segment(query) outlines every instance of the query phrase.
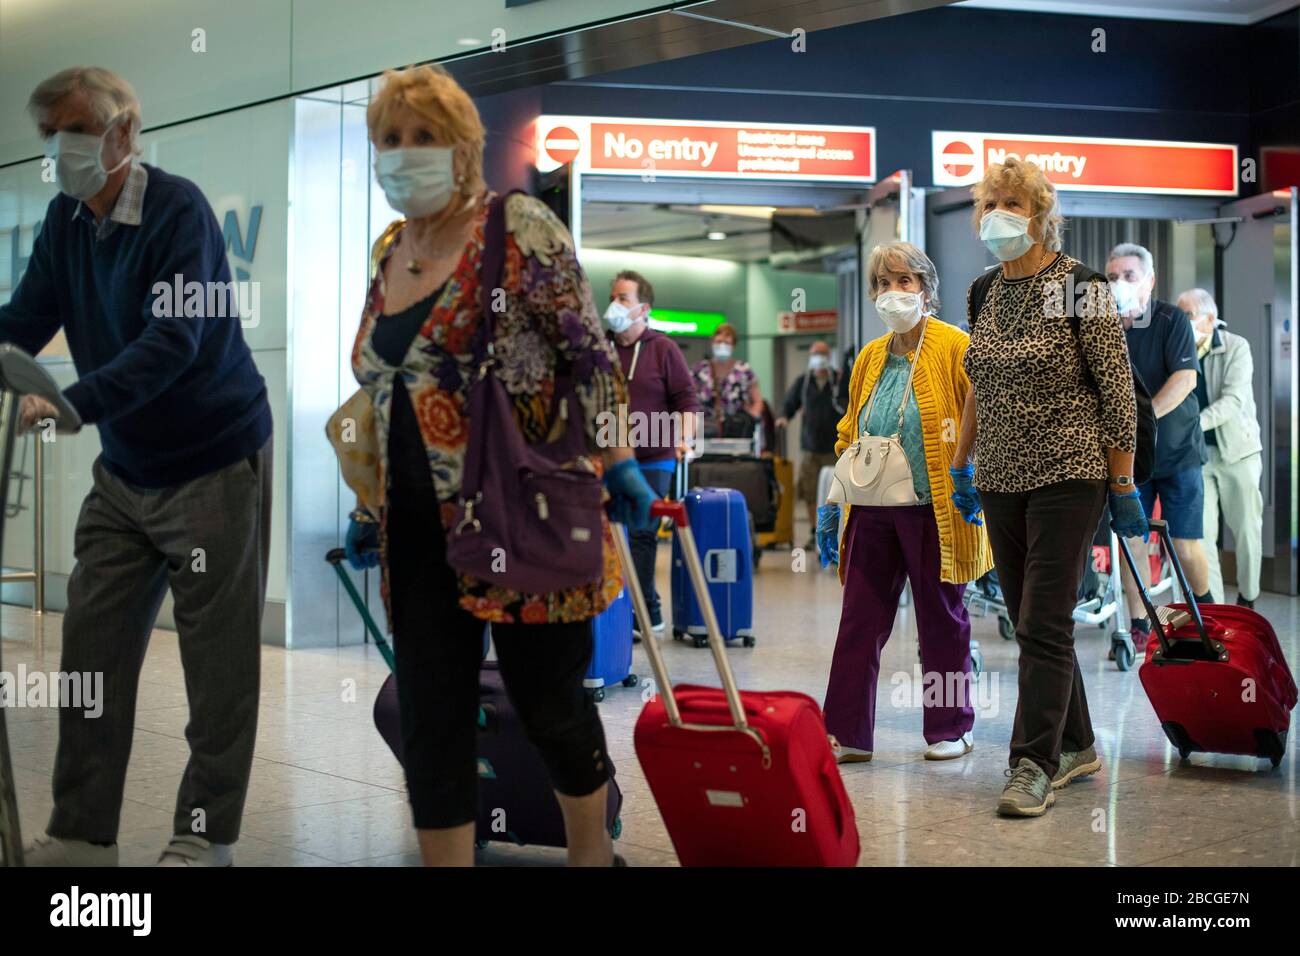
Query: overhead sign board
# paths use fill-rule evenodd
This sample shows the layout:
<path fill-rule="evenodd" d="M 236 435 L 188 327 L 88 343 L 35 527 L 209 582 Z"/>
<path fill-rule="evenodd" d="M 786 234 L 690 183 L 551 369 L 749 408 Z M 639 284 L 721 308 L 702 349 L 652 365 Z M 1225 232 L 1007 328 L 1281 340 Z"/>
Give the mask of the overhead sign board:
<path fill-rule="evenodd" d="M 932 131 L 933 178 L 936 186 L 969 186 L 980 180 L 988 164 L 1002 162 L 1009 156 L 1037 163 L 1057 189 L 1105 192 L 1235 196 L 1238 190 L 1238 153 L 1236 145 L 1150 140 L 1049 136 L 972 132 Z"/>
<path fill-rule="evenodd" d="M 838 310 L 818 310 L 807 312 L 782 311 L 778 313 L 778 332 L 784 334 L 819 332 L 835 332 L 838 325 Z"/>
<path fill-rule="evenodd" d="M 572 161 L 581 172 L 621 175 L 756 180 L 850 182 L 869 183 L 875 180 L 875 131 L 873 127 L 818 126 L 798 124 L 770 124 L 544 115 L 536 123 L 536 166 L 544 173 Z"/>

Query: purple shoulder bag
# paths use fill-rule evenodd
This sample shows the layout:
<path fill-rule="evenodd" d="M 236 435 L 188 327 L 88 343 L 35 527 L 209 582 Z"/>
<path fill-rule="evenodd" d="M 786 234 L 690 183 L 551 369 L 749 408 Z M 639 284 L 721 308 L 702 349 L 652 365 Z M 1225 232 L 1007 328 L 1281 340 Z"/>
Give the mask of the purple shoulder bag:
<path fill-rule="evenodd" d="M 551 443 L 527 444 L 517 425 L 508 391 L 492 370 L 500 361 L 492 354 L 495 326 L 491 303 L 500 278 L 504 256 L 506 195 L 495 198 L 488 211 L 480 276 L 485 352 L 469 394 L 469 434 L 461 488 L 453 524 L 447 539 L 447 562 L 456 570 L 521 593 L 544 594 L 593 583 L 603 575 L 601 482 L 594 472 L 577 467 L 567 469 L 563 464 L 588 453 L 575 390 L 569 377 L 558 373 L 551 418 L 558 408 L 567 414 L 563 436 Z"/>

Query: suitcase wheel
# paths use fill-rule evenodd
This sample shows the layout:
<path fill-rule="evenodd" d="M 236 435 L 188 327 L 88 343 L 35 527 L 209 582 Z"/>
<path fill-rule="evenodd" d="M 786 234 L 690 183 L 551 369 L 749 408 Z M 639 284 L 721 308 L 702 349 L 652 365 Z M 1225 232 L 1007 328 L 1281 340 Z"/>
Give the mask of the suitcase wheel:
<path fill-rule="evenodd" d="M 673 640 L 680 641 L 684 640 L 684 633 L 679 629 L 674 628 L 672 631 Z"/>
<path fill-rule="evenodd" d="M 1130 670 L 1135 660 L 1135 647 L 1130 636 L 1117 633 L 1112 637 L 1112 646 L 1118 670 L 1123 671 Z"/>
<path fill-rule="evenodd" d="M 999 615 L 997 621 L 997 625 L 999 636 L 1003 639 L 1009 641 L 1015 639 L 1015 628 L 1009 617 L 1004 615 Z"/>
<path fill-rule="evenodd" d="M 1269 758 L 1273 769 L 1279 766 L 1285 752 L 1285 742 L 1286 736 L 1285 732 L 1279 733 L 1264 729 L 1257 729 L 1255 733 L 1257 745 L 1257 756 Z"/>
<path fill-rule="evenodd" d="M 756 638 L 752 635 L 745 635 L 742 639 L 743 647 L 751 648 L 756 645 Z"/>
<path fill-rule="evenodd" d="M 639 683 L 639 677 L 634 674 L 630 674 L 622 680 L 622 684 L 626 687 L 636 687 Z"/>
<path fill-rule="evenodd" d="M 605 698 L 605 687 L 599 687 L 597 688 L 586 688 L 587 692 L 593 701 L 597 703 L 602 702 Z"/>
<path fill-rule="evenodd" d="M 1187 734 L 1182 725 L 1174 722 L 1163 722 L 1162 727 L 1171 743 L 1176 747 L 1182 760 L 1187 760 L 1194 751 L 1199 749 Z"/>
<path fill-rule="evenodd" d="M 695 648 L 702 648 L 708 646 L 708 640 L 707 635 L 692 635 L 692 641 Z"/>

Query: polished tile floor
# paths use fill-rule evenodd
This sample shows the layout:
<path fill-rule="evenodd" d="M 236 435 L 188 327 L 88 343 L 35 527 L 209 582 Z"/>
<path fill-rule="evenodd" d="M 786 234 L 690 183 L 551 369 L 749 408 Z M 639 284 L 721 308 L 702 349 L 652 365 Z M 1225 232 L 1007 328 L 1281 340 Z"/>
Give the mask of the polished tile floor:
<path fill-rule="evenodd" d="M 1003 820 L 994 814 L 1016 702 L 1016 646 L 998 637 L 992 616 L 973 620 L 986 663 L 972 754 L 941 764 L 922 760 L 921 711 L 904 692 L 916 660 L 915 622 L 904 607 L 882 661 L 875 760 L 842 768 L 861 834 L 861 865 L 1300 865 L 1300 788 L 1295 737 L 1279 770 L 1254 759 L 1197 755 L 1183 764 L 1163 736 L 1134 670 L 1123 674 L 1105 660 L 1109 641 L 1098 629 L 1079 629 L 1078 646 L 1104 769 L 1100 774 L 1069 787 L 1043 819 Z M 371 700 L 388 671 L 372 646 L 330 650 L 263 650 L 263 686 L 256 757 L 242 836 L 235 853 L 238 865 L 402 866 L 418 864 L 399 767 L 371 725 Z M 728 651 L 742 687 L 801 690 L 821 700 L 839 617 L 840 587 L 828 571 L 792 572 L 788 557 L 769 551 L 757 575 L 756 648 Z M 170 833 L 173 800 L 187 753 L 183 729 L 188 715 L 175 633 L 156 631 L 143 670 L 136 732 L 119 840 L 124 865 L 150 865 Z M 639 690 L 613 688 L 600 708 L 626 802 L 619 849 L 632 865 L 676 865 L 676 857 L 633 753 L 632 730 L 641 705 Z M 51 809 L 49 782 L 56 742 L 57 716 L 51 709 L 9 709 L 8 718 L 24 833 L 40 832 Z M 52 670 L 58 666 L 61 618 L 55 613 L 38 620 L 22 608 L 5 606 L 0 614 L 4 669 Z M 1300 660 L 1300 601 L 1266 594 L 1258 606 L 1273 621 L 1294 669 Z M 671 641 L 664 646 L 675 681 L 715 682 L 709 652 Z M 485 864 L 560 865 L 563 852 L 536 848 L 491 847 L 480 855 Z M 650 672 L 643 650 L 636 649 L 637 672 Z M 661 593 L 666 586 L 667 553 L 660 553 Z"/>

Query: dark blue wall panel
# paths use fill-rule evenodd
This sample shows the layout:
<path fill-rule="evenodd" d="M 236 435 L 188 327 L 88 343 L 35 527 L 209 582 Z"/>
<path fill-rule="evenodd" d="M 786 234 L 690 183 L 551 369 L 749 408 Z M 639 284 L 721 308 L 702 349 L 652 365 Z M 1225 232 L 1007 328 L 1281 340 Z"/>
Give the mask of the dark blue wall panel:
<path fill-rule="evenodd" d="M 1275 143 L 1300 97 L 1300 15 L 1294 11 L 1253 27 L 946 8 L 809 34 L 806 53 L 796 53 L 781 39 L 543 87 L 541 103 L 546 113 L 874 125 L 879 130 L 878 161 L 880 174 L 911 167 L 920 185 L 930 184 L 930 130 L 945 129 L 1234 142 L 1249 156 L 1256 145 L 1253 122 Z M 1093 29 L 1106 30 L 1106 53 L 1092 53 Z"/>

